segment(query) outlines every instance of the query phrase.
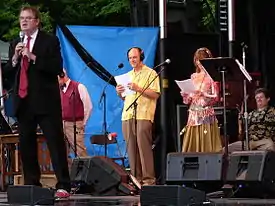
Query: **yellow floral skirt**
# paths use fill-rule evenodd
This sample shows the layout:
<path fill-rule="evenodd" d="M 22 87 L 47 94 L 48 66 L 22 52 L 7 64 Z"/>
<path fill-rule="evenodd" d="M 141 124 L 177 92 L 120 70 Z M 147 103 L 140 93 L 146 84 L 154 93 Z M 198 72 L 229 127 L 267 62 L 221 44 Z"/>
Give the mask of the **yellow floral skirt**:
<path fill-rule="evenodd" d="M 220 131 L 218 127 L 218 124 L 219 123 L 215 122 L 211 124 L 204 124 L 196 126 L 186 126 L 185 135 L 184 133 L 183 141 L 182 152 L 220 152 L 222 149 L 222 145 L 220 135 Z"/>

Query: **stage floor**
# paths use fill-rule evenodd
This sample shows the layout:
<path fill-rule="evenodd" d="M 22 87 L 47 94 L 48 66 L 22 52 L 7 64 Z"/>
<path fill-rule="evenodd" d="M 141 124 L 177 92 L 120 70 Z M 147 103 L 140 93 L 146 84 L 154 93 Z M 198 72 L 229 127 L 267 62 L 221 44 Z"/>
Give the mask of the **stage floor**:
<path fill-rule="evenodd" d="M 71 206 L 75 205 L 80 206 L 90 205 L 97 206 L 108 206 L 112 205 L 121 206 L 140 206 L 140 200 L 139 196 L 113 196 L 103 197 L 101 196 L 99 197 L 87 195 L 74 195 L 70 197 L 71 198 L 56 201 L 54 205 L 57 206 Z M 212 204 L 203 204 L 212 206 L 215 205 L 220 206 L 224 205 L 233 206 L 239 205 L 237 206 L 246 206 L 255 205 L 259 206 L 270 205 L 275 205 L 275 199 L 254 199 L 234 198 L 219 198 L 215 199 L 210 199 L 211 203 Z M 7 195 L 5 192 L 1 192 L 3 193 L 0 193 L 0 205 L 9 205 L 7 202 Z"/>

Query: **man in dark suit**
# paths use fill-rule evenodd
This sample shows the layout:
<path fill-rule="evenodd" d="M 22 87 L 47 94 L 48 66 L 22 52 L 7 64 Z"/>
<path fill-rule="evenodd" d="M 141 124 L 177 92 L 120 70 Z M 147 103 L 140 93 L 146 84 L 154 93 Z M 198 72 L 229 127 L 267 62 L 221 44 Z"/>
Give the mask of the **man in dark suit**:
<path fill-rule="evenodd" d="M 37 138 L 36 134 L 37 124 L 41 128 L 46 139 L 47 143 L 49 149 L 53 167 L 57 178 L 56 193 L 56 197 L 68 197 L 71 188 L 64 137 L 62 126 L 61 102 L 57 75 L 62 74 L 63 64 L 60 49 L 60 45 L 57 37 L 47 34 L 39 29 L 40 25 L 40 16 L 38 10 L 32 7 L 22 7 L 19 18 L 21 30 L 25 35 L 20 39 L 17 39 L 11 43 L 9 53 L 10 59 L 5 72 L 12 71 L 15 73 L 14 95 L 14 112 L 18 120 L 20 141 L 20 152 L 22 161 L 24 176 L 24 184 L 29 185 L 36 185 L 41 186 L 40 179 L 40 169 L 38 161 L 37 148 Z"/>

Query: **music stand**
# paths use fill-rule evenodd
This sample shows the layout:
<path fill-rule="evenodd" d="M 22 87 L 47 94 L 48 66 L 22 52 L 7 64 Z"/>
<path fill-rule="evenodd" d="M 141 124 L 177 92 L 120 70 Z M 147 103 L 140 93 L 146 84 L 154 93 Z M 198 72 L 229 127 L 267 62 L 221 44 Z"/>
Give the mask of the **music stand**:
<path fill-rule="evenodd" d="M 209 58 L 201 60 L 200 60 L 206 71 L 214 81 L 221 81 L 222 83 L 223 106 L 223 112 L 224 128 L 223 132 L 225 143 L 225 151 L 226 159 L 228 156 L 228 143 L 227 130 L 226 109 L 225 84 L 226 80 L 229 81 L 242 81 L 246 79 L 251 82 L 252 78 L 251 77 L 239 62 L 239 61 L 233 58 L 227 57 L 219 57 L 217 58 Z M 247 147 L 249 145 L 248 138 L 246 138 Z M 244 84 L 244 92 L 246 92 L 246 84 Z M 247 115 L 245 115 L 246 120 L 247 122 Z M 243 95 L 246 96 L 246 94 Z"/>
<path fill-rule="evenodd" d="M 11 134 L 13 133 L 11 128 L 10 126 L 4 117 L 1 111 L 0 113 L 0 135 L 7 134 Z"/>

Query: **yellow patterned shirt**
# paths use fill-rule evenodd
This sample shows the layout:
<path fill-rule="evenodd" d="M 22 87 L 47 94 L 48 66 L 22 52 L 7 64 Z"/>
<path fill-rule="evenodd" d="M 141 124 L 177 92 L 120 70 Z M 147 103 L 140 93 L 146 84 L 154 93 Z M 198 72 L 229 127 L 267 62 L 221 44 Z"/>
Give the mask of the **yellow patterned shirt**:
<path fill-rule="evenodd" d="M 150 120 L 152 123 L 154 120 L 154 118 L 157 100 L 151 99 L 142 95 L 137 101 L 137 111 L 136 115 L 138 120 Z M 144 65 L 140 71 L 136 72 L 135 73 L 134 69 L 128 72 L 130 76 L 132 83 L 133 83 L 137 84 L 140 88 L 144 88 L 154 79 L 157 74 L 154 70 Z M 124 106 L 122 114 L 122 121 L 127 120 L 134 118 L 134 106 L 132 106 L 127 112 L 126 110 L 140 93 L 138 92 L 133 93 L 135 94 L 127 95 L 125 98 L 124 102 Z M 159 78 L 158 76 L 151 84 L 148 88 L 158 93 L 160 93 L 160 89 Z"/>
<path fill-rule="evenodd" d="M 264 139 L 271 139 L 275 142 L 275 108 L 270 106 L 265 109 L 260 111 L 259 110 L 255 110 L 249 113 L 248 118 L 248 132 L 250 140 L 256 141 Z"/>

